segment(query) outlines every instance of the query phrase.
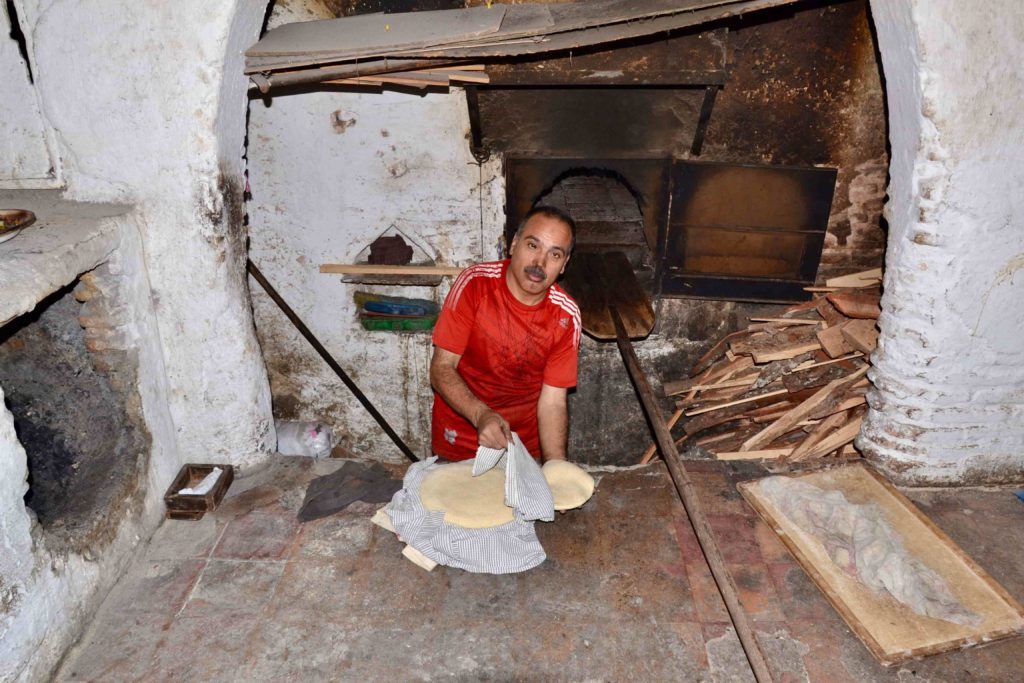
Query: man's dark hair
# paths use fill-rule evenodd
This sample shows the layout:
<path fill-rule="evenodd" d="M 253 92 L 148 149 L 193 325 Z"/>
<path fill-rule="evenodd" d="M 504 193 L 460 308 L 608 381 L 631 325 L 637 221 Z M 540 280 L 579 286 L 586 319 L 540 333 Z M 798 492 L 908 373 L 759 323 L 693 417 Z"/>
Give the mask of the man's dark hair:
<path fill-rule="evenodd" d="M 572 217 L 562 209 L 553 206 L 541 205 L 537 205 L 528 211 L 520 223 L 515 234 L 516 238 L 520 236 L 526 223 L 534 216 L 539 215 L 552 219 L 560 221 L 569 228 L 571 236 L 569 251 L 570 255 L 574 248 L 576 241 L 576 224 Z"/>

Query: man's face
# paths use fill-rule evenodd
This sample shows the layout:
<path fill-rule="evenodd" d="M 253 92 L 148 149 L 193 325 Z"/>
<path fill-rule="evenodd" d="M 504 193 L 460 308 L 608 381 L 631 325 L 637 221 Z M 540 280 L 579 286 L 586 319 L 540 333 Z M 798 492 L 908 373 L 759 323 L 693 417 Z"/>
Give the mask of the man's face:
<path fill-rule="evenodd" d="M 510 251 L 510 263 L 506 280 L 513 295 L 520 301 L 529 305 L 537 303 L 543 298 L 547 290 L 564 271 L 569 258 L 572 237 L 570 228 L 560 220 L 542 215 L 535 215 L 527 221 L 520 234 L 513 239 Z"/>

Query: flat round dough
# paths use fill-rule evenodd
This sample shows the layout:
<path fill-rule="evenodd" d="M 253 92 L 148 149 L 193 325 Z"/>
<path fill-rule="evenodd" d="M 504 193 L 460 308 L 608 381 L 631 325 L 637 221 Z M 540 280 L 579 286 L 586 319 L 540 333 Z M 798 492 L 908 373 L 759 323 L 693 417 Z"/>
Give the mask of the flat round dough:
<path fill-rule="evenodd" d="M 542 470 L 551 490 L 556 510 L 566 510 L 580 507 L 593 495 L 595 484 L 593 477 L 579 466 L 564 460 L 550 460 L 543 465 Z"/>
<path fill-rule="evenodd" d="M 475 529 L 497 527 L 514 521 L 513 509 L 505 505 L 504 495 L 505 483 L 504 469 L 494 468 L 476 477 L 472 476 L 472 460 L 444 465 L 428 473 L 420 485 L 420 501 L 430 511 L 445 511 L 444 522 L 465 528 Z"/>

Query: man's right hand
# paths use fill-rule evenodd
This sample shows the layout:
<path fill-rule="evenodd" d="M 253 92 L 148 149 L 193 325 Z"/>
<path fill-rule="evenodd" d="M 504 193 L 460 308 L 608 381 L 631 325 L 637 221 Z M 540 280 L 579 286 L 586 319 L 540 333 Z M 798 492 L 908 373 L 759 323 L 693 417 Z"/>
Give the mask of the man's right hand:
<path fill-rule="evenodd" d="M 507 421 L 495 411 L 488 409 L 481 414 L 476 423 L 479 445 L 495 449 L 505 449 L 511 440 L 511 430 Z"/>

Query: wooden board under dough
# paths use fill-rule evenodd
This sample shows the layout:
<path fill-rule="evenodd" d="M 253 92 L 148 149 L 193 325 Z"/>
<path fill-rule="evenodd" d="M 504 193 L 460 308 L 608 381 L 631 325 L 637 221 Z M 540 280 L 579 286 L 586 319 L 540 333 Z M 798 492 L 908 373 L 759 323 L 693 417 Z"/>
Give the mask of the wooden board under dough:
<path fill-rule="evenodd" d="M 845 574 L 831 561 L 820 542 L 799 529 L 764 496 L 757 481 L 740 483 L 738 487 L 745 498 L 775 531 L 800 564 L 855 633 L 882 664 L 888 666 L 946 651 L 978 645 L 1024 633 L 1024 613 L 1020 604 L 887 480 L 865 465 L 856 464 L 794 477 L 825 490 L 839 490 L 849 502 L 859 505 L 877 503 L 890 525 L 901 535 L 906 549 L 917 559 L 942 576 L 962 604 L 983 618 L 981 625 L 973 627 L 919 615 L 889 596 L 880 596 Z"/>

